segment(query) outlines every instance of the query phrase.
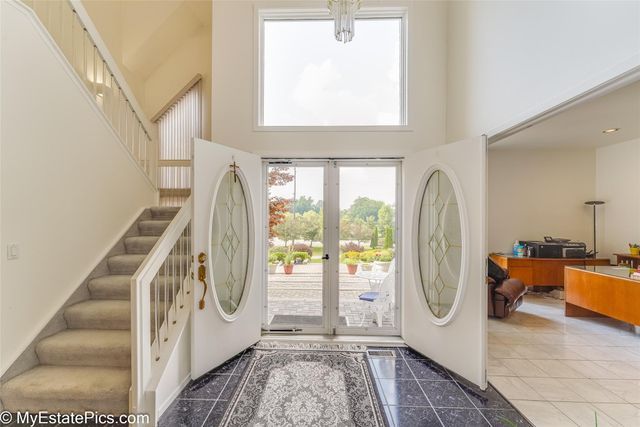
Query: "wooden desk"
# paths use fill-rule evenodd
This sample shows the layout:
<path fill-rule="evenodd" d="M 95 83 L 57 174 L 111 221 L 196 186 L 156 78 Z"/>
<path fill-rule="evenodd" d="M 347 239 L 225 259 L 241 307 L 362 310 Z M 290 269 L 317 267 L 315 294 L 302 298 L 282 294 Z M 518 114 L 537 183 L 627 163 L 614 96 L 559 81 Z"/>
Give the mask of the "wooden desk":
<path fill-rule="evenodd" d="M 640 325 L 640 282 L 629 278 L 629 269 L 625 268 L 596 266 L 583 268 L 577 267 L 566 267 L 565 272 L 565 315 L 571 317 L 608 316 L 635 325 Z"/>
<path fill-rule="evenodd" d="M 494 253 L 490 255 L 491 259 L 509 272 L 509 276 L 523 281 L 526 286 L 564 286 L 564 270 L 565 266 L 573 266 L 598 265 L 607 266 L 611 264 L 609 258 L 600 258 L 596 259 L 588 258 L 540 258 L 518 257 L 510 255 Z"/>
<path fill-rule="evenodd" d="M 621 253 L 615 253 L 616 259 L 617 257 L 616 264 L 619 264 L 618 265 L 622 262 L 626 262 L 630 264 L 632 268 L 638 268 L 638 266 L 640 262 L 640 256 L 636 255 L 632 255 L 628 253 L 623 254 Z"/>

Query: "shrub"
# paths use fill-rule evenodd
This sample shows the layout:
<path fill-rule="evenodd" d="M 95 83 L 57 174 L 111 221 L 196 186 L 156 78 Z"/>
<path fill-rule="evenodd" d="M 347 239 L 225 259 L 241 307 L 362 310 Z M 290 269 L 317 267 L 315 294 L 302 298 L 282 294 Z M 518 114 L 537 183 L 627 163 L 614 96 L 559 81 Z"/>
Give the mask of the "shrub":
<path fill-rule="evenodd" d="M 375 261 L 388 262 L 394 259 L 394 252 L 389 249 L 372 249 L 363 252 L 360 254 L 360 258 L 363 262 L 370 263 Z"/>
<path fill-rule="evenodd" d="M 389 262 L 393 260 L 394 256 L 394 255 L 393 251 L 389 250 L 385 251 L 381 251 L 381 253 L 378 259 L 378 261 L 385 262 Z"/>
<path fill-rule="evenodd" d="M 268 258 L 270 263 L 283 262 L 287 256 L 288 252 L 287 248 L 283 246 L 276 246 L 269 249 L 269 254 Z"/>
<path fill-rule="evenodd" d="M 300 261 L 298 262 L 303 262 L 309 259 L 310 257 L 308 253 L 306 252 L 291 252 L 289 255 L 293 261 L 293 262 Z"/>
<path fill-rule="evenodd" d="M 378 239 L 378 230 L 377 226 L 374 226 L 371 237 L 370 244 L 371 248 L 377 248 L 379 244 Z"/>
<path fill-rule="evenodd" d="M 393 245 L 393 229 L 389 227 L 388 226 L 385 230 L 384 243 L 383 247 L 385 248 L 383 249 L 389 249 L 394 246 Z"/>
<path fill-rule="evenodd" d="M 346 261 L 350 260 L 354 260 L 357 263 L 360 259 L 360 252 L 353 251 L 349 251 L 342 254 L 341 259 L 344 263 L 349 263 Z"/>
<path fill-rule="evenodd" d="M 293 252 L 306 252 L 310 258 L 311 257 L 313 252 L 312 249 L 308 244 L 304 243 L 297 243 L 293 245 Z"/>
<path fill-rule="evenodd" d="M 358 243 L 354 242 L 348 242 L 341 245 L 341 249 L 343 253 L 352 252 L 363 252 L 365 247 Z"/>
<path fill-rule="evenodd" d="M 271 254 L 268 256 L 268 260 L 269 264 L 277 264 L 281 262 L 286 258 L 286 254 L 282 253 L 274 253 L 276 254 Z"/>

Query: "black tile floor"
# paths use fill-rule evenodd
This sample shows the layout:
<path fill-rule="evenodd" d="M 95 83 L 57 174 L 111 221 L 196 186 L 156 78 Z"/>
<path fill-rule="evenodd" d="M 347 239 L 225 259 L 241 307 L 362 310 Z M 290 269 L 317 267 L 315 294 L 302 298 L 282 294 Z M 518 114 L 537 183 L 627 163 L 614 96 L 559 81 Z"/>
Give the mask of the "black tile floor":
<path fill-rule="evenodd" d="M 531 425 L 505 399 L 490 386 L 487 390 L 483 391 L 442 367 L 409 348 L 400 347 L 396 348 L 378 348 L 374 350 L 389 350 L 394 352 L 394 357 L 377 357 L 369 354 L 368 360 L 388 424 L 395 427 L 434 426 L 499 426 L 510 427 Z"/>
<path fill-rule="evenodd" d="M 398 347 L 394 348 L 370 348 L 370 350 L 390 350 L 395 357 L 368 355 L 368 361 L 385 417 L 390 427 L 443 426 L 500 426 L 509 427 L 530 425 L 504 398 L 491 387 L 483 391 L 409 348 Z M 217 426 L 221 420 L 238 383 L 250 359 L 252 350 L 247 350 L 200 378 L 189 383 L 163 415 L 159 423 L 160 427 L 189 426 Z"/>
<path fill-rule="evenodd" d="M 242 353 L 229 360 L 222 365 L 199 378 L 190 382 L 182 391 L 176 399 L 160 418 L 158 425 L 162 427 L 169 427 L 186 426 L 190 427 L 211 426 L 217 426 L 220 422 L 231 398 L 251 356 L 252 350 L 248 349 Z"/>

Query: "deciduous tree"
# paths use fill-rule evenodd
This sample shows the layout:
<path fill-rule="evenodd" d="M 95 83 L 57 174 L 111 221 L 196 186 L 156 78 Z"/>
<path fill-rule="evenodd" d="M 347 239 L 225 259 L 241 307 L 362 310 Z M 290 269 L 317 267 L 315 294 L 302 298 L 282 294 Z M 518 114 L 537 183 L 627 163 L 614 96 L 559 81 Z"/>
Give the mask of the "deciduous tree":
<path fill-rule="evenodd" d="M 276 236 L 275 228 L 284 221 L 286 213 L 290 210 L 292 201 L 293 200 L 277 196 L 270 196 L 268 201 L 269 215 L 269 238 L 277 237 Z M 269 187 L 276 186 L 281 186 L 285 185 L 293 180 L 294 176 L 290 173 L 289 168 L 283 167 L 270 167 L 268 173 L 267 179 Z"/>

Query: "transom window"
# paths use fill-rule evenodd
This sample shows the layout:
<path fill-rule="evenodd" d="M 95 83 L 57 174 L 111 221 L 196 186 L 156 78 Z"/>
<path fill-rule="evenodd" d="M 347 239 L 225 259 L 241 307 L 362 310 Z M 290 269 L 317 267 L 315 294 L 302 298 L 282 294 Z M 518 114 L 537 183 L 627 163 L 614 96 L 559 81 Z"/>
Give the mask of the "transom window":
<path fill-rule="evenodd" d="M 327 13 L 299 16 L 268 11 L 260 11 L 261 39 L 258 126 L 271 127 L 308 126 L 312 127 L 359 126 L 406 126 L 406 115 L 404 15 L 402 11 L 367 13 L 355 20 L 355 38 L 347 44 L 337 42 L 333 33 L 333 22 Z"/>

